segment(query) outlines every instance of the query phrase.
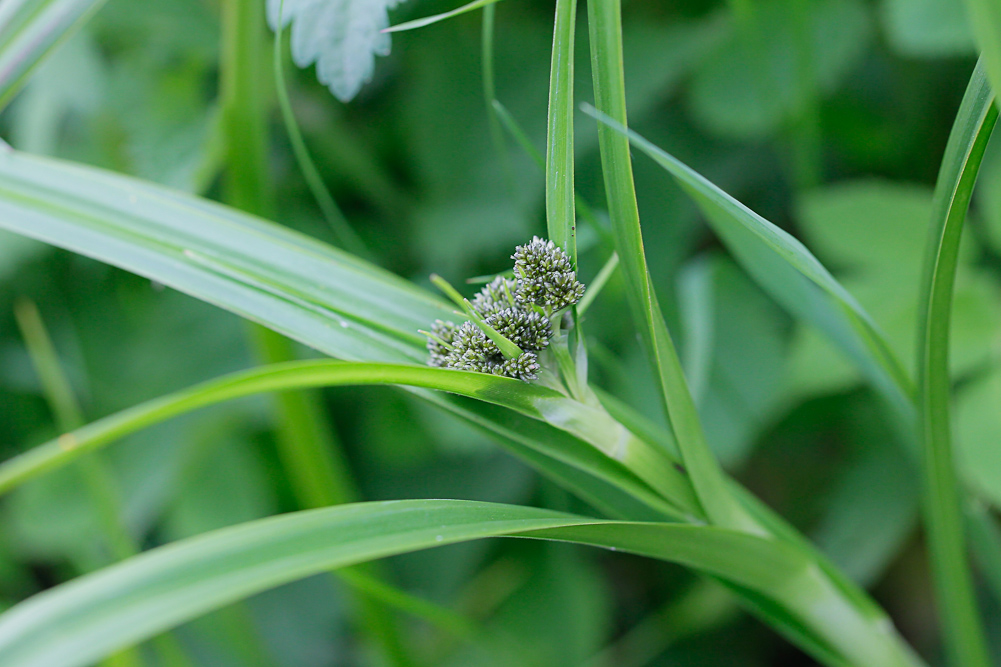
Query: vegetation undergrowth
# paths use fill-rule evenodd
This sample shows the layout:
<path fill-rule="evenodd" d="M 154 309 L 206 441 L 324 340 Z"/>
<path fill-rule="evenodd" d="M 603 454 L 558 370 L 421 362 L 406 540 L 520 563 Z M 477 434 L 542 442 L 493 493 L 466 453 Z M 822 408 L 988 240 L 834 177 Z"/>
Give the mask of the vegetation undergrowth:
<path fill-rule="evenodd" d="M 949 132 L 933 192 L 873 183 L 825 187 L 828 91 L 874 20 L 867 4 L 851 0 L 736 2 L 698 18 L 641 7 L 637 23 L 624 23 L 620 0 L 560 0 L 512 20 L 545 27 L 544 63 L 530 66 L 550 87 L 521 126 L 522 99 L 498 100 L 515 52 L 496 36 L 512 3 L 480 0 L 432 14 L 389 0 L 222 0 L 218 61 L 182 0 L 159 0 L 191 36 L 149 29 L 168 45 L 127 30 L 146 10 L 128 1 L 11 0 L 0 8 L 0 104 L 19 97 L 3 118 L 13 146 L 0 149 L 0 259 L 9 253 L 19 335 L 0 339 L 0 414 L 36 444 L 0 462 L 0 488 L 9 522 L 0 534 L 0 662 L 4 667 L 206 665 L 644 665 L 683 639 L 714 632 L 741 635 L 739 606 L 814 661 L 830 666 L 911 667 L 937 663 L 940 650 L 955 667 L 991 665 L 987 638 L 999 623 L 977 592 L 981 578 L 1001 600 L 997 430 L 997 259 L 1001 254 L 998 197 L 983 195 L 984 237 L 960 242 L 978 175 L 998 181 L 988 144 L 996 122 L 1001 14 L 972 0 L 965 52 L 983 48 Z M 659 103 L 627 86 L 627 73 L 661 93 L 690 76 L 690 112 L 707 130 L 687 126 L 671 101 L 650 136 L 691 157 L 703 131 L 733 140 L 776 139 L 799 225 L 776 225 L 631 128 L 629 118 Z M 896 599 L 888 612 L 866 592 L 907 547 L 922 505 L 931 581 L 914 575 L 914 591 L 934 588 L 941 640 L 917 642 Z M 772 492 L 801 473 L 780 454 L 757 475 L 743 467 L 765 440 L 823 460 L 826 437 L 849 449 L 843 466 L 820 465 L 796 492 L 808 511 Z M 426 43 L 432 30 L 458 30 L 479 9 L 473 96 L 439 99 L 435 86 L 463 75 L 462 39 Z M 213 324 L 161 352 L 119 342 L 121 328 L 184 328 L 186 321 Z M 365 97 L 395 39 L 406 45 L 391 77 L 418 81 L 381 101 Z M 93 90 L 74 90 L 72 78 L 100 80 L 128 102 L 119 127 Z M 912 39 L 909 11 L 887 0 L 883 19 Z M 100 35 L 133 62 L 104 72 Z M 789 659 L 791 648 L 748 648 L 747 663 Z M 664 60 L 665 81 L 657 66 L 627 70 L 633 47 Z M 694 576 L 674 583 L 646 560 L 679 564 Z M 283 62 L 286 27 L 294 66 L 315 66 L 320 87 Z M 385 166 L 409 150 L 421 155 L 406 175 Z M 64 301 L 57 337 L 38 313 Z M 46 262 L 58 267 L 59 287 L 34 285 Z M 188 62 L 176 78 L 146 76 L 165 62 Z M 776 212 L 774 183 L 764 183 L 754 203 Z M 80 264 L 48 248 L 61 248 L 128 273 Z M 739 170 L 753 183 L 761 155 L 750 150 Z M 959 421 L 974 426 L 955 438 L 951 402 L 960 391 Z M 71 141 L 81 114 L 98 130 Z M 4 386 L 36 387 L 37 406 Z M 642 186 L 665 201 L 648 216 Z M 730 68 L 754 71 L 748 94 Z M 86 158 L 73 161 L 59 151 L 64 138 Z M 206 81 L 218 76 L 217 97 L 202 101 Z M 492 537 L 525 538 L 516 544 L 483 546 Z M 127 375 L 155 359 L 138 386 Z M 568 544 L 621 552 L 603 558 Z M 386 147 L 417 118 L 414 135 Z M 585 21 L 589 59 L 577 52 Z M 141 110 L 163 109 L 157 127 Z M 35 412 L 15 422 L 22 399 Z M 713 240 L 695 243 L 704 220 Z M 410 17 L 390 28 L 390 9 Z M 474 108 L 480 123 L 455 123 Z M 382 127 L 365 119 L 399 113 Z M 275 393 L 268 403 L 234 400 Z M 271 135 L 279 111 L 286 134 Z M 130 319 L 107 314 L 135 307 Z"/>

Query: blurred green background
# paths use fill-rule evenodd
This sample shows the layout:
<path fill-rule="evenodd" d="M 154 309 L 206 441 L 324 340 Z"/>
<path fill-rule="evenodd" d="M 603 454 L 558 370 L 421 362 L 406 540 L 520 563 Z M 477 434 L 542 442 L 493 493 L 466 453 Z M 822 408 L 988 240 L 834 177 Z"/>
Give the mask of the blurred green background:
<path fill-rule="evenodd" d="M 765 217 L 799 236 L 873 316 L 906 360 L 913 359 L 919 279 L 937 165 L 976 54 L 961 3 L 951 0 L 808 0 L 645 2 L 624 2 L 625 64 L 632 126 Z M 939 657 L 924 548 L 917 524 L 919 476 L 887 423 L 886 410 L 851 365 L 816 332 L 791 320 L 756 287 L 713 238 L 692 205 L 659 167 L 637 155 L 635 167 L 647 256 L 713 447 L 732 473 L 813 539 L 886 607 L 908 639 L 933 661 Z M 512 247 L 545 230 L 542 172 L 508 136 L 502 152 L 492 143 L 482 80 L 480 13 L 394 36 L 393 55 L 379 59 L 374 80 L 348 106 L 336 101 L 311 72 L 286 66 L 293 106 L 326 183 L 382 265 L 423 285 L 434 271 L 454 282 L 508 268 Z M 403 588 L 468 614 L 519 646 L 518 658 L 472 647 L 408 618 L 409 638 L 428 665 L 496 665 L 806 665 L 811 661 L 679 567 L 560 545 L 491 540 L 392 559 L 388 572 Z M 220 196 L 218 127 L 219 7 L 212 0 L 110 0 L 91 22 L 48 59 L 0 121 L 0 135 L 18 149 L 85 162 L 213 197 Z M 14 301 L 28 297 L 42 312 L 89 420 L 255 362 L 237 317 L 116 269 L 0 231 L 0 456 L 7 458 L 58 433 L 14 320 Z M 147 547 L 296 507 L 277 460 L 267 397 L 217 407 L 150 430 L 108 450 L 134 533 Z M 382 387 L 325 391 L 325 404 L 366 500 L 433 496 L 511 502 L 594 513 L 469 428 L 401 392 Z M 958 438 L 964 474 L 985 504 L 1001 506 L 1001 346 L 1001 148 L 990 148 L 972 210 L 957 288 L 953 332 Z M 379 664 L 357 626 L 351 600 L 328 577 L 280 588 L 181 628 L 179 638 L 197 664 L 209 666 L 302 667 Z M 106 561 L 77 469 L 68 469 L 27 485 L 0 505 L 0 599 L 6 605 Z M 496 5 L 496 93 L 540 150 L 544 150 L 553 4 L 538 0 L 509 0 Z M 593 381 L 662 424 L 658 401 L 616 276 L 587 315 Z M 329 241 L 334 238 L 310 196 L 275 112 L 269 156 L 281 223 Z M 606 222 L 594 121 L 577 114 L 578 190 Z M 580 226 L 580 276 L 589 283 L 612 251 L 603 228 Z M 592 100 L 583 5 L 576 67 L 578 100 Z M 394 23 L 454 8 L 456 3 L 424 0 L 405 4 L 392 14 Z M 990 629 L 1001 640 L 999 600 L 982 581 Z"/>

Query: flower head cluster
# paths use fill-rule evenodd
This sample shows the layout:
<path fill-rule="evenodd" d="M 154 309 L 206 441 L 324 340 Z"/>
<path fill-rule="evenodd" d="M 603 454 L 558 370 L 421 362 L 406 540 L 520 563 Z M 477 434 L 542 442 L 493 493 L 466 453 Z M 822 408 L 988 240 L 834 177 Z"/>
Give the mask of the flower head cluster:
<path fill-rule="evenodd" d="M 493 332 L 493 340 L 476 322 L 467 321 L 460 325 L 439 320 L 434 323 L 427 345 L 430 354 L 429 365 L 512 377 L 527 381 L 535 379 L 540 368 L 538 354 L 548 346 L 553 334 L 551 318 L 578 301 L 584 292 L 584 285 L 578 282 L 570 260 L 562 250 L 554 244 L 535 237 L 531 243 L 517 247 L 515 254 L 515 278 L 499 276 L 483 287 L 470 303 L 475 315 Z M 496 342 L 498 333 L 520 349 L 521 354 L 505 356 Z"/>
<path fill-rule="evenodd" d="M 517 281 L 516 298 L 522 303 L 539 305 L 549 313 L 557 312 L 578 302 L 583 295 L 585 286 L 576 280 L 576 275 L 570 260 L 563 250 L 550 241 L 546 241 L 535 236 L 530 243 L 517 247 L 512 257 L 515 261 L 514 271 Z"/>

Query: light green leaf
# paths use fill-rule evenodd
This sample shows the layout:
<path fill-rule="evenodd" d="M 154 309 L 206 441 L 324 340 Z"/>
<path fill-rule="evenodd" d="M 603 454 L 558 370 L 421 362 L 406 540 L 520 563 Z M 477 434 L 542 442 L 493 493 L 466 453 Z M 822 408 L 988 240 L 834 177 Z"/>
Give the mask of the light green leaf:
<path fill-rule="evenodd" d="M 620 132 L 628 133 L 631 142 L 669 172 L 697 204 L 711 226 L 733 255 L 766 292 L 794 315 L 812 324 L 835 342 L 842 351 L 860 367 L 867 377 L 890 401 L 897 411 L 909 421 L 913 416 L 913 387 L 903 366 L 870 317 L 844 288 L 797 239 L 755 213 L 678 160 L 633 132 L 606 118 L 600 120 Z"/>
<path fill-rule="evenodd" d="M 779 604 L 808 599 L 822 591 L 807 561 L 795 550 L 773 541 L 711 527 L 607 522 L 537 509 L 464 501 L 414 500 L 358 504 L 294 513 L 244 524 L 166 546 L 36 596 L 0 616 L 0 662 L 7 667 L 76 667 L 92 663 L 110 652 L 254 593 L 324 571 L 391 555 L 484 537 L 511 536 L 564 540 L 621 550 L 687 565 L 763 595 Z"/>
<path fill-rule="evenodd" d="M 694 118 L 720 134 L 742 138 L 759 137 L 779 129 L 782 122 L 796 115 L 815 92 L 828 93 L 836 89 L 864 55 L 873 33 L 868 7 L 858 0 L 817 0 L 801 3 L 796 0 L 769 0 L 755 3 L 748 15 L 733 17 L 730 36 L 696 71 L 689 96 Z M 799 58 L 809 59 L 801 69 Z"/>
<path fill-rule="evenodd" d="M 995 90 L 1001 89 L 1001 4 L 993 0 L 966 0 L 965 4 L 969 13 L 970 25 L 982 53 L 983 63 L 990 81 Z"/>
<path fill-rule="evenodd" d="M 957 396 L 957 458 L 960 469 L 976 494 L 985 497 L 996 507 L 1001 507 L 1001 449 L 998 445 L 1001 434 L 1001 370 L 994 368 L 984 376 L 962 387 Z"/>
<path fill-rule="evenodd" d="M 374 70 L 376 55 L 387 56 L 391 51 L 391 36 L 382 30 L 389 26 L 388 10 L 394 8 L 402 0 L 267 0 L 268 21 L 274 30 L 292 25 L 290 42 L 293 61 L 302 69 L 316 62 L 318 79 L 341 101 L 347 102 L 354 98 L 364 84 L 371 80 Z M 277 24 L 281 6 L 282 26 Z"/>
<path fill-rule="evenodd" d="M 797 203 L 797 219 L 807 242 L 826 263 L 839 268 L 834 274 L 874 319 L 898 357 L 910 361 L 916 358 L 914 322 L 918 316 L 919 283 L 933 201 L 933 191 L 921 185 L 871 180 L 843 182 L 806 192 Z M 972 236 L 965 236 L 960 248 L 960 267 L 953 306 L 952 371 L 954 378 L 980 367 L 991 354 L 996 328 L 1001 318 L 994 278 L 970 265 L 978 250 Z M 844 390 L 860 382 L 859 373 L 814 330 L 801 327 L 796 331 L 790 378 L 795 392 L 805 394 L 823 393 Z"/>
<path fill-rule="evenodd" d="M 627 117 L 621 27 L 621 9 L 619 0 L 598 0 L 588 4 L 588 19 L 592 60 L 592 74 L 596 108 L 587 106 L 588 113 L 604 120 L 598 131 L 606 197 L 631 309 L 641 335 L 682 458 L 705 514 L 714 524 L 754 531 L 759 528 L 731 496 L 721 467 L 710 450 L 676 350 L 662 314 L 647 266 L 636 196 L 628 139 L 623 134 Z"/>
<path fill-rule="evenodd" d="M 972 54 L 975 50 L 975 44 L 964 3 L 953 0 L 883 0 L 880 14 L 891 46 L 904 55 L 931 58 Z"/>
<path fill-rule="evenodd" d="M 937 180 L 925 277 L 921 296 L 922 312 L 918 320 L 918 402 L 925 483 L 925 517 L 935 588 L 941 609 L 946 650 L 952 664 L 976 667 L 986 667 L 990 662 L 967 557 L 963 521 L 963 499 L 956 477 L 957 470 L 951 442 L 950 406 L 949 341 L 953 291 L 959 259 L 959 248 L 963 225 L 981 161 L 998 115 L 983 58 L 974 71 L 950 134 Z"/>
<path fill-rule="evenodd" d="M 542 448 L 545 454 L 602 478 L 671 516 L 687 518 L 699 511 L 686 477 L 675 469 L 667 454 L 644 443 L 601 411 L 579 403 L 545 387 L 503 377 L 420 366 L 322 361 L 307 361 L 265 366 L 228 376 L 139 405 L 72 432 L 0 464 L 0 494 L 43 472 L 59 467 L 88 452 L 138 430 L 201 407 L 257 393 L 311 387 L 364 384 L 397 384 L 442 390 L 474 398 L 515 411 L 530 418 L 541 420 L 577 436 L 593 446 L 589 447 L 577 440 L 555 441 Z M 655 495 L 647 484 L 653 484 L 662 496 Z M 672 499 L 667 504 L 661 496 Z"/>
<path fill-rule="evenodd" d="M 6 105 L 24 84 L 34 67 L 56 46 L 89 18 L 103 5 L 105 0 L 5 0 L 0 7 L 0 110 Z"/>

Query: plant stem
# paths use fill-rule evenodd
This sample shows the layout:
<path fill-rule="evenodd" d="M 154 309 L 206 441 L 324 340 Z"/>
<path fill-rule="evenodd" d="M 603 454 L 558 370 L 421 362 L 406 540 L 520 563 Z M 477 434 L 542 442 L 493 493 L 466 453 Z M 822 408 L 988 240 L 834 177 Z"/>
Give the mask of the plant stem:
<path fill-rule="evenodd" d="M 496 153 L 501 162 L 509 193 L 513 196 L 515 191 L 513 174 L 510 157 L 504 141 L 503 130 L 493 107 L 496 97 L 495 70 L 495 50 L 494 45 L 496 5 L 490 4 L 483 7 L 481 37 L 481 50 L 483 91 L 491 139 Z"/>
<path fill-rule="evenodd" d="M 348 221 L 324 183 L 306 145 L 292 108 L 289 98 L 282 65 L 282 39 L 281 14 L 285 4 L 283 0 L 279 13 L 279 26 L 275 33 L 274 42 L 273 65 L 276 93 L 286 131 L 297 163 L 316 202 L 341 247 L 357 255 L 370 259 L 374 258 L 367 246 Z"/>
<path fill-rule="evenodd" d="M 15 316 L 36 372 L 42 384 L 44 394 L 61 432 L 68 433 L 83 426 L 87 422 L 40 314 L 34 303 L 26 299 L 20 299 L 15 304 Z M 98 452 L 90 452 L 81 457 L 80 465 L 83 481 L 92 503 L 111 558 L 110 562 L 125 560 L 139 553 L 141 549 L 124 524 L 123 503 L 116 479 Z M 190 664 L 172 635 L 164 634 L 151 640 L 165 666 L 182 667 Z M 143 661 L 137 649 L 126 649 L 107 659 L 107 667 L 128 667 L 142 665 Z"/>
<path fill-rule="evenodd" d="M 951 385 L 949 370 L 949 335 L 952 300 L 962 228 L 983 155 L 998 115 L 982 60 L 975 69 L 947 145 L 937 184 L 919 322 L 918 399 L 924 458 L 925 485 L 924 508 L 935 587 L 949 660 L 956 667 L 989 667 L 990 661 L 976 601 L 963 528 L 962 504 L 951 443 L 950 407 Z"/>
<path fill-rule="evenodd" d="M 221 89 L 227 148 L 225 197 L 230 204 L 265 217 L 272 217 L 274 203 L 266 161 L 268 101 L 260 87 L 266 49 L 263 13 L 257 3 L 250 0 L 226 0 L 224 4 L 222 76 Z M 318 393 L 304 391 L 282 392 L 277 401 L 276 438 L 281 459 L 299 504 L 305 509 L 337 504 L 357 499 L 357 492 L 331 425 L 324 415 Z M 358 596 L 362 619 L 368 635 L 376 642 L 388 663 L 400 667 L 415 665 L 404 645 L 400 631 L 390 612 L 369 595 Z M 273 363 L 292 360 L 295 356 L 291 342 L 270 330 L 255 325 L 249 335 L 262 363 Z M 304 147 L 286 96 L 283 100 L 283 113 L 304 172 L 318 177 L 307 153 L 303 162 Z M 285 91 L 279 63 L 275 61 L 275 72 L 279 85 L 279 99 Z M 335 212 L 340 212 L 323 187 L 314 192 L 321 204 L 325 193 Z M 367 569 L 354 568 L 356 577 L 367 577 Z M 280 40 L 276 45 L 276 54 L 280 53 Z"/>
<path fill-rule="evenodd" d="M 685 465 L 706 515 L 716 525 L 754 532 L 761 530 L 731 496 L 722 470 L 709 448 L 674 345 L 663 318 L 647 267 L 634 184 L 628 138 L 605 123 L 599 126 L 599 146 L 607 200 L 630 305 L 646 347 L 660 392 Z M 622 127 L 626 128 L 626 106 L 620 0 L 594 0 L 588 4 L 588 16 L 595 103 L 601 115 Z"/>
<path fill-rule="evenodd" d="M 577 258 L 574 189 L 574 125 L 573 121 L 574 105 L 574 50 L 576 22 L 576 0 L 557 0 L 555 12 L 554 35 L 551 64 L 547 137 L 545 198 L 549 239 L 567 252 L 573 266 L 577 266 Z"/>

